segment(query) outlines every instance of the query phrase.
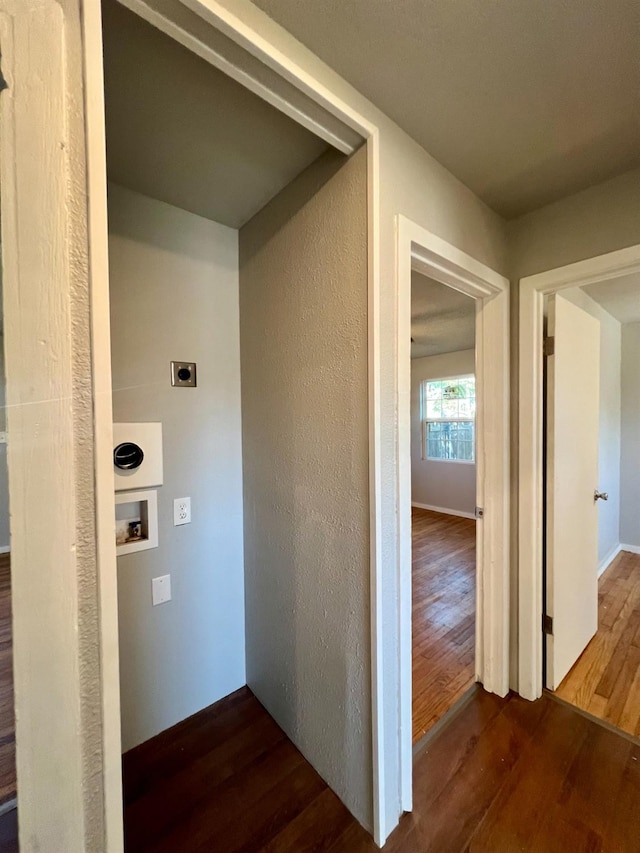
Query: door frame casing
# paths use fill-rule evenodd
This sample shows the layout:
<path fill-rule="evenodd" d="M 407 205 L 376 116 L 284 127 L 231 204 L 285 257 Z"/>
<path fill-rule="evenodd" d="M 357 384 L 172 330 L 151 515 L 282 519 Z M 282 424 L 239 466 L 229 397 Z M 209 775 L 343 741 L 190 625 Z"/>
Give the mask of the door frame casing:
<path fill-rule="evenodd" d="M 518 693 L 525 698 L 533 701 L 542 695 L 543 685 L 543 509 L 544 505 L 543 482 L 543 321 L 545 297 L 565 289 L 600 282 L 612 281 L 622 276 L 640 273 L 640 244 L 522 278 L 519 283 L 519 341 L 518 448 Z"/>
<path fill-rule="evenodd" d="M 89 321 L 82 96 L 81 41 L 79 7 L 53 0 L 0 0 L 0 42 L 5 89 L 0 96 L 0 160 L 3 290 L 7 392 L 9 487 L 11 511 L 11 594 L 20 848 L 27 849 L 84 850 L 103 836 L 102 735 L 99 727 L 103 660 L 99 659 L 94 529 L 93 428 L 91 413 L 91 367 L 89 363 Z M 110 849 L 119 850 L 117 838 Z"/>
<path fill-rule="evenodd" d="M 401 799 L 404 812 L 412 809 L 413 787 L 412 725 L 411 488 L 411 370 L 410 349 L 411 327 L 411 271 L 415 270 L 476 300 L 477 451 L 476 455 L 477 503 L 485 510 L 477 532 L 478 549 L 476 595 L 476 650 L 475 675 L 488 691 L 504 697 L 509 690 L 510 478 L 509 458 L 510 308 L 510 287 L 508 279 L 404 216 L 398 215 L 396 219 L 396 242 L 398 437 L 398 554 L 400 653 L 400 713 Z"/>
<path fill-rule="evenodd" d="M 179 0 L 181 5 L 196 13 L 213 33 L 221 33 L 245 50 L 250 63 L 257 59 L 274 74 L 266 87 L 264 80 L 256 82 L 252 69 L 231 64 L 204 40 L 191 38 L 179 22 L 167 16 L 168 5 L 153 0 L 120 0 L 118 1 L 200 56 L 345 153 L 353 151 L 348 134 L 342 138 L 332 117 L 362 137 L 367 147 L 368 290 L 368 369 L 370 574 L 373 836 L 380 847 L 388 837 L 385 765 L 385 681 L 383 677 L 383 649 L 385 641 L 382 618 L 381 466 L 380 413 L 380 148 L 378 127 L 361 115 L 216 0 Z M 91 232 L 90 253 L 90 277 L 92 298 L 93 370 L 94 389 L 101 389 L 94 410 L 96 444 L 101 448 L 96 459 L 96 495 L 99 517 L 97 538 L 100 588 L 100 626 L 103 657 L 110 664 L 102 672 L 104 744 L 104 772 L 106 825 L 112 829 L 108 850 L 121 851 L 122 821 L 119 774 L 119 678 L 114 677 L 118 663 L 117 608 L 115 577 L 116 566 L 109 507 L 113 499 L 112 442 L 108 257 L 106 237 L 106 165 L 104 139 L 104 96 L 102 87 L 102 39 L 99 0 L 84 0 L 83 32 L 85 43 L 85 106 L 87 127 L 93 129 L 87 136 L 87 158 L 89 183 L 88 214 Z M 303 104 L 288 101 L 287 86 L 293 84 L 299 91 Z M 314 104 L 327 111 L 327 126 L 322 129 L 322 115 L 313 109 Z M 311 106 L 311 116 L 303 109 L 305 97 Z"/>

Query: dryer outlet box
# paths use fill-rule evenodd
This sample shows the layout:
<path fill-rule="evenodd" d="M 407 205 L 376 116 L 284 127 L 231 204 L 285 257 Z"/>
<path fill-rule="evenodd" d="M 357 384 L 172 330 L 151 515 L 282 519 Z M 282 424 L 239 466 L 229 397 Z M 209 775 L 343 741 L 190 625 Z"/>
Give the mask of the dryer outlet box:
<path fill-rule="evenodd" d="M 163 479 L 162 423 L 113 423 L 114 456 L 115 492 L 121 491 L 162 486 Z"/>
<path fill-rule="evenodd" d="M 175 387 L 197 387 L 196 364 L 194 363 L 171 361 L 171 385 Z"/>

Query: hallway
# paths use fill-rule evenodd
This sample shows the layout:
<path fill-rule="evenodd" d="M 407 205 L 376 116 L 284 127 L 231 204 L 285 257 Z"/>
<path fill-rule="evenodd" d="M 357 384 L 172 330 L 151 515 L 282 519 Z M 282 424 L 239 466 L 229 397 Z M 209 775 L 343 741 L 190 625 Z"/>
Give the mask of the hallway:
<path fill-rule="evenodd" d="M 414 507 L 412 511 L 412 573 L 413 690 L 413 743 L 417 742 L 469 689 L 474 682 L 475 644 L 475 620 L 476 524 L 474 520 L 429 511 Z"/>

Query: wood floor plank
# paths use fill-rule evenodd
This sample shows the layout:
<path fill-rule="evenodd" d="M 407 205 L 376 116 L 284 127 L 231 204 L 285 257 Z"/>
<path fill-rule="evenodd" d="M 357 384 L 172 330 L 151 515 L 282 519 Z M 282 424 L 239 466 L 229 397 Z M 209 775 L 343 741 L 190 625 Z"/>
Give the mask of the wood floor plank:
<path fill-rule="evenodd" d="M 240 713 L 244 708 L 234 707 L 238 715 L 237 728 L 224 727 L 209 718 L 206 723 L 210 730 L 202 727 L 195 728 L 190 750 L 185 746 L 180 749 L 191 757 L 184 760 L 177 758 L 170 763 L 165 762 L 162 771 L 154 773 L 153 780 L 127 807 L 128 842 L 130 849 L 143 849 L 150 839 L 162 838 L 213 790 L 245 769 L 252 766 L 279 743 L 285 741 L 284 733 L 250 695 L 253 714 Z M 131 791 L 126 766 L 124 776 L 126 790 Z M 252 737 L 246 738 L 247 727 L 251 727 Z M 175 791 L 180 791 L 180 799 L 176 801 Z M 136 760 L 140 762 L 145 759 L 139 755 Z"/>
<path fill-rule="evenodd" d="M 628 689 L 626 699 L 623 706 L 622 711 L 616 725 L 624 731 L 637 734 L 640 723 L 640 666 L 636 670 Z"/>
<path fill-rule="evenodd" d="M 183 721 L 152 739 L 153 751 L 149 750 L 148 742 L 128 751 L 123 758 L 124 786 L 124 798 L 125 806 L 134 801 L 139 804 L 147 790 L 153 789 L 155 799 L 166 780 L 178 776 L 186 767 L 192 779 L 194 766 L 200 768 L 200 760 L 206 761 L 210 751 L 217 751 L 215 766 L 219 774 L 224 773 L 227 763 L 226 754 L 232 754 L 235 762 L 239 757 L 234 750 L 234 738 L 243 736 L 247 725 L 269 725 L 250 691 L 245 687 L 225 698 L 223 705 L 218 703 Z M 280 729 L 271 721 L 277 738 L 284 736 Z"/>
<path fill-rule="evenodd" d="M 583 716 L 579 720 L 574 712 L 548 699 L 548 704 L 536 731 L 536 736 L 520 754 L 506 783 L 493 801 L 470 846 L 470 851 L 507 850 L 521 851 L 546 850 L 545 846 L 534 846 L 532 837 L 554 801 L 558 797 L 573 757 L 584 741 L 590 723 Z M 545 749 L 538 749 L 537 743 L 545 743 Z M 568 725 L 570 719 L 574 725 Z"/>
<path fill-rule="evenodd" d="M 412 612 L 413 742 L 417 742 L 464 694 L 474 684 L 475 666 L 475 520 L 412 508 Z"/>
<path fill-rule="evenodd" d="M 640 734 L 640 555 L 622 551 L 599 580 L 598 631 L 556 692 L 559 697 L 633 735 Z"/>
<path fill-rule="evenodd" d="M 204 850 L 235 850 L 242 847 L 245 841 L 245 831 L 254 830 L 264 844 L 268 839 L 263 838 L 265 818 L 269 818 L 267 806 L 271 794 L 276 801 L 274 805 L 276 809 L 281 807 L 281 798 L 296 777 L 296 769 L 305 775 L 304 784 L 313 775 L 310 767 L 289 741 L 282 740 L 267 753 L 262 755 L 248 768 L 244 768 L 222 784 L 201 792 L 202 796 L 195 801 L 191 801 L 189 810 L 168 834 L 157 840 L 152 849 L 165 853 L 173 853 L 177 850 L 194 852 Z M 242 816 L 251 814 L 250 823 Z M 140 849 L 149 849 L 145 841 Z M 317 776 L 312 781 L 318 786 Z M 319 793 L 319 789 L 314 791 L 314 797 Z"/>
<path fill-rule="evenodd" d="M 294 850 L 298 853 L 311 853 L 328 850 L 339 840 L 348 827 L 353 825 L 353 820 L 339 798 L 327 787 L 308 806 L 261 849 L 266 853 L 289 853 Z"/>

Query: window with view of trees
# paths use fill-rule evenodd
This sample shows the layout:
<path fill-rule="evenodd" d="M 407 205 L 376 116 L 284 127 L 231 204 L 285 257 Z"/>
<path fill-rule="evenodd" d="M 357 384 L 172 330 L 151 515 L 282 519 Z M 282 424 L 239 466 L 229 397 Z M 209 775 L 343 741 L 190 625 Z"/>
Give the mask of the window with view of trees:
<path fill-rule="evenodd" d="M 473 463 L 475 459 L 475 416 L 476 412 L 475 379 L 473 375 L 423 381 L 421 388 L 421 401 L 423 449 L 423 458 L 432 460 Z"/>

